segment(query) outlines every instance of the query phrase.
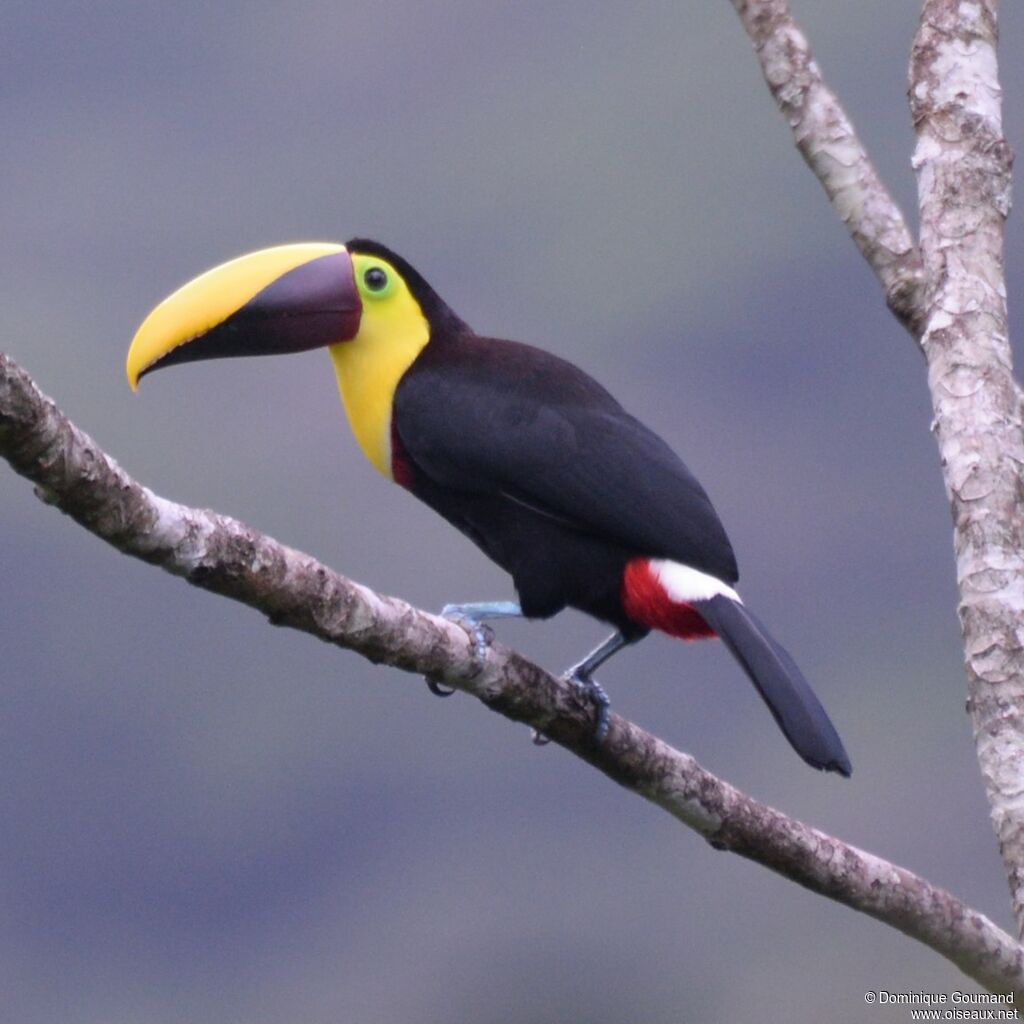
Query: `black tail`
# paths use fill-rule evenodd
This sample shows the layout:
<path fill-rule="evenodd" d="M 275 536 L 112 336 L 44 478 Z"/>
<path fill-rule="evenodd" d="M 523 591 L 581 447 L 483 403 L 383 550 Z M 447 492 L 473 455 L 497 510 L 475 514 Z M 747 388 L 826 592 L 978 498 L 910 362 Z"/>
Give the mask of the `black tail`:
<path fill-rule="evenodd" d="M 838 734 L 810 686 L 791 657 L 771 636 L 768 631 L 744 605 L 721 594 L 709 599 L 692 602 L 700 615 L 720 637 L 754 684 L 789 742 L 801 757 L 813 767 L 851 776 L 851 764 Z"/>

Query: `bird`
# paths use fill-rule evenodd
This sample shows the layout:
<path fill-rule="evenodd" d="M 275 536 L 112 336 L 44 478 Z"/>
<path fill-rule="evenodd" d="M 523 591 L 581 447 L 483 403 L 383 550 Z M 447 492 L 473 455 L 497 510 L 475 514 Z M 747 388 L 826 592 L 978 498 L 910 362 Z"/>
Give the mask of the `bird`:
<path fill-rule="evenodd" d="M 753 683 L 787 740 L 806 764 L 849 777 L 851 763 L 834 726 L 798 666 L 736 592 L 738 569 L 732 546 L 706 491 L 666 442 L 626 411 L 604 387 L 578 367 L 554 354 L 519 342 L 477 335 L 407 260 L 377 241 L 355 237 L 346 243 L 302 242 L 261 249 L 215 267 L 173 292 L 144 319 L 129 347 L 125 372 L 134 391 L 142 377 L 158 369 L 194 361 L 328 349 L 349 425 L 362 451 L 374 468 L 432 508 L 510 575 L 518 599 L 446 605 L 443 613 L 467 626 L 479 653 L 489 641 L 482 623 L 511 615 L 544 620 L 570 607 L 612 626 L 615 632 L 566 674 L 589 693 L 595 705 L 595 742 L 602 742 L 608 729 L 608 699 L 593 673 L 614 654 L 656 630 L 686 641 L 718 636 Z"/>

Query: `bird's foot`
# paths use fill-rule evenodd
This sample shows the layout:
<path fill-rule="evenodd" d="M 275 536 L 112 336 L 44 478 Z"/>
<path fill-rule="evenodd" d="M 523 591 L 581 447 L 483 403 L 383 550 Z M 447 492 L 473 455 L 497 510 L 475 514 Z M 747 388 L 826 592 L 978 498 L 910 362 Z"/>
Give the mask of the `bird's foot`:
<path fill-rule="evenodd" d="M 609 726 L 609 719 L 610 699 L 601 685 L 587 673 L 582 664 L 569 669 L 563 678 L 575 683 L 593 703 L 596 713 L 596 720 L 593 738 L 596 744 L 600 745 L 606 738 Z"/>
<path fill-rule="evenodd" d="M 442 616 L 459 623 L 470 632 L 473 640 L 474 654 L 477 660 L 482 661 L 493 639 L 493 632 L 484 623 L 488 620 L 509 617 L 520 617 L 522 613 L 520 607 L 516 602 L 505 601 L 446 604 L 441 612 Z"/>
<path fill-rule="evenodd" d="M 448 604 L 442 610 L 441 615 L 445 618 L 460 624 L 470 633 L 473 643 L 473 651 L 475 659 L 480 661 L 485 658 L 487 650 L 493 639 L 493 631 L 484 624 L 483 620 L 464 610 L 467 606 Z"/>
<path fill-rule="evenodd" d="M 608 734 L 610 699 L 604 689 L 598 682 L 582 672 L 578 665 L 566 672 L 563 678 L 577 685 L 594 704 L 596 713 L 596 720 L 593 738 L 596 744 L 600 745 Z M 538 729 L 532 729 L 532 740 L 535 745 L 543 747 L 552 741 Z"/>
<path fill-rule="evenodd" d="M 483 623 L 488 619 L 522 616 L 521 609 L 517 603 L 508 601 L 446 604 L 441 612 L 442 616 L 461 625 L 470 633 L 473 643 L 473 652 L 476 662 L 483 662 L 493 639 L 493 631 Z M 431 693 L 439 697 L 450 697 L 455 691 L 441 685 L 436 679 L 428 678 L 426 682 Z"/>
<path fill-rule="evenodd" d="M 607 694 L 597 681 L 593 679 L 593 673 L 619 650 L 643 636 L 643 632 L 633 635 L 629 639 L 620 629 L 604 641 L 584 659 L 573 666 L 562 677 L 576 683 L 588 695 L 595 706 L 597 719 L 595 727 L 594 742 L 600 746 L 608 733 L 610 700 Z"/>

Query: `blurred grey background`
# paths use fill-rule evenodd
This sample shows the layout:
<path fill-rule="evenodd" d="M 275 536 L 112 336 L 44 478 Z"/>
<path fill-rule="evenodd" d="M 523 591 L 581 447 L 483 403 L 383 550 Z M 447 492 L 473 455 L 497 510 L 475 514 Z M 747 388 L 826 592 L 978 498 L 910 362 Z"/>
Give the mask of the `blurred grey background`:
<path fill-rule="evenodd" d="M 738 668 L 720 647 L 651 638 L 601 674 L 616 707 L 763 800 L 930 877 L 1009 928 L 1008 898 L 965 716 L 950 525 L 932 438 L 923 364 L 791 143 L 730 4 L 533 2 L 124 4 L 8 1 L 0 18 L 1 343 L 125 468 L 166 497 L 231 513 L 376 588 L 434 609 L 451 600 L 510 597 L 508 581 L 459 535 L 371 470 L 348 435 L 326 355 L 174 368 L 130 394 L 122 363 L 133 329 L 158 299 L 206 267 L 254 248 L 295 240 L 375 236 L 405 254 L 476 329 L 544 345 L 591 371 L 678 449 L 712 494 L 739 553 L 744 594 L 797 656 L 840 728 L 856 767 L 852 782 L 811 772 L 792 753 Z M 534 749 L 527 733 L 461 696 L 437 702 L 419 681 L 291 633 L 114 552 L 36 500 L 24 480 L 0 471 L 0 641 L 0 1017 L 15 1022 L 548 1022 L 905 1021 L 907 1010 L 865 1006 L 865 989 L 950 991 L 970 984 L 935 953 L 705 843 L 556 748 Z M 817 57 L 903 207 L 915 221 L 905 74 L 918 3 L 797 1 Z M 500 637 L 561 670 L 603 635 L 603 627 L 570 613 L 545 624 L 501 624 Z M 1008 138 L 1020 148 L 1024 113 L 1024 13 L 1004 4 L 1002 49 Z M 1018 217 L 1009 223 L 1010 303 L 1021 293 L 1022 233 Z"/>

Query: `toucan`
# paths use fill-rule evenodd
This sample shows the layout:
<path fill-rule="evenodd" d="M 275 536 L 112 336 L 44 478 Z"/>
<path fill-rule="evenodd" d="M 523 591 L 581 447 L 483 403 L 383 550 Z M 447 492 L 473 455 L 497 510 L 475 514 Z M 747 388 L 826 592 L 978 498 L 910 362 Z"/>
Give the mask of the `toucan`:
<path fill-rule="evenodd" d="M 328 348 L 350 426 L 363 453 L 377 470 L 434 509 L 510 575 L 519 600 L 445 606 L 445 613 L 466 623 L 479 650 L 486 642 L 482 621 L 512 615 L 545 619 L 570 606 L 615 627 L 614 633 L 569 673 L 591 693 L 597 707 L 595 740 L 602 741 L 608 723 L 607 699 L 592 674 L 611 654 L 657 630 L 685 640 L 719 636 L 753 683 L 795 751 L 812 767 L 849 776 L 851 764 L 835 728 L 793 659 L 738 596 L 734 551 L 709 497 L 688 468 L 663 440 L 623 409 L 607 390 L 576 366 L 535 346 L 477 335 L 406 260 L 376 241 L 356 237 L 346 243 L 300 243 L 259 250 L 216 267 L 176 290 L 148 315 L 132 340 L 126 368 L 131 387 L 156 368 L 212 358 L 276 354 Z"/>

